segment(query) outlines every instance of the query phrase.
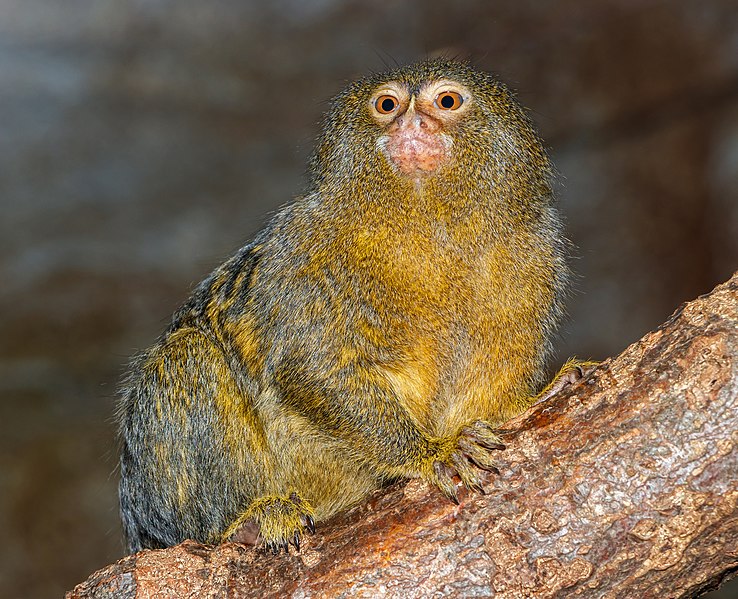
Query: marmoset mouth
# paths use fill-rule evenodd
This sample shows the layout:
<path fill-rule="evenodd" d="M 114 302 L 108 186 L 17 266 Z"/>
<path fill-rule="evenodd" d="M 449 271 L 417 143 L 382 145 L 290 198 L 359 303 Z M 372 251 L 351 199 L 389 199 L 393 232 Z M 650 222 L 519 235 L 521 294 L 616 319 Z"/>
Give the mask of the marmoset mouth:
<path fill-rule="evenodd" d="M 421 120 L 417 123 L 408 123 L 396 128 L 388 134 L 379 138 L 377 144 L 389 159 L 392 164 L 403 174 L 416 177 L 430 174 L 434 172 L 448 160 L 452 143 L 451 137 L 439 132 L 428 133 Z"/>

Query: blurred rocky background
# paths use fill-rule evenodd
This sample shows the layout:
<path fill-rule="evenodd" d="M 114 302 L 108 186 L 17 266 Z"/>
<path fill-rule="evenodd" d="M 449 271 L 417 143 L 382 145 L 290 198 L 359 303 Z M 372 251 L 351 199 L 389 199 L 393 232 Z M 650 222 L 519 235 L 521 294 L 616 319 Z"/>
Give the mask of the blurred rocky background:
<path fill-rule="evenodd" d="M 302 188 L 304 167 L 326 99 L 357 75 L 440 52 L 467 57 L 506 80 L 531 110 L 560 173 L 559 199 L 578 253 L 574 266 L 578 276 L 557 358 L 572 354 L 599 359 L 615 354 L 666 319 L 679 304 L 709 290 L 738 267 L 738 8 L 734 0 L 615 0 L 579 1 L 485 0 L 368 2 L 356 0 L 209 0 L 0 0 L 0 531 L 0 585 L 4 597 L 52 597 L 123 554 L 117 513 L 114 408 L 116 383 L 130 355 L 151 344 L 195 284 L 256 231 L 274 209 Z"/>

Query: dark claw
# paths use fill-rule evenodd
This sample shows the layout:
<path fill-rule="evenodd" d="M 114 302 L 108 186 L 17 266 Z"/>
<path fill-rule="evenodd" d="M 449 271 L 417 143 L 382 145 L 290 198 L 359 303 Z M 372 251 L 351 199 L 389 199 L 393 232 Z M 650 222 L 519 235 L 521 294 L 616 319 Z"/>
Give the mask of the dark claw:
<path fill-rule="evenodd" d="M 306 515 L 305 520 L 306 520 L 305 525 L 306 528 L 310 534 L 315 534 L 316 531 L 314 519 L 311 515 Z"/>
<path fill-rule="evenodd" d="M 506 449 L 506 445 L 499 442 L 495 442 L 489 441 L 482 439 L 476 439 L 475 444 L 489 450 L 502 450 Z"/>
<path fill-rule="evenodd" d="M 483 461 L 479 459 L 475 459 L 473 456 L 469 456 L 468 459 L 473 465 L 482 470 L 495 473 L 495 474 L 499 474 L 499 471 L 493 465 L 488 462 Z"/>
<path fill-rule="evenodd" d="M 487 449 L 494 450 L 503 450 L 507 448 L 503 443 L 496 441 L 492 441 L 479 437 L 475 438 L 475 443 Z"/>
<path fill-rule="evenodd" d="M 484 490 L 480 484 L 476 483 L 470 483 L 468 486 L 470 490 L 474 491 L 478 493 L 483 496 L 487 494 L 485 492 Z"/>
<path fill-rule="evenodd" d="M 300 550 L 300 543 L 299 534 L 295 533 L 291 541 L 291 542 L 299 553 Z"/>
<path fill-rule="evenodd" d="M 460 506 L 460 502 L 458 498 L 458 497 L 455 492 L 453 494 L 449 494 L 448 497 L 452 502 L 458 506 L 459 504 Z"/>
<path fill-rule="evenodd" d="M 289 545 L 287 541 L 275 541 L 267 545 L 267 549 L 274 555 L 278 555 L 283 549 L 288 555 L 289 553 L 288 549 Z"/>

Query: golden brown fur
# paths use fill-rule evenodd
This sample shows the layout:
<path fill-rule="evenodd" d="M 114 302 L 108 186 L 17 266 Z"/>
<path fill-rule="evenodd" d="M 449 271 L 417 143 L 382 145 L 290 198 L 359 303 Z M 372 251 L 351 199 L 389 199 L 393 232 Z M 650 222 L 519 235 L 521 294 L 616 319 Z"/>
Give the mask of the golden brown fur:
<path fill-rule="evenodd" d="M 187 538 L 216 543 L 254 522 L 271 548 L 298 542 L 302 530 L 355 503 L 384 482 L 399 477 L 424 477 L 454 499 L 454 473 L 470 488 L 480 489 L 476 467 L 492 469 L 492 452 L 500 446 L 492 429 L 531 404 L 539 388 L 551 335 L 558 319 L 567 276 L 566 246 L 552 202 L 549 161 L 529 121 L 508 90 L 492 76 L 453 61 L 427 61 L 354 82 L 334 100 L 311 164 L 307 193 L 280 211 L 258 237 L 203 281 L 157 344 L 136 361 L 126 382 L 121 403 L 121 509 L 130 550 L 171 545 Z M 443 111 L 434 98 L 446 87 L 465 101 L 457 112 Z M 390 115 L 378 114 L 374 97 L 385 92 L 400 103 Z M 419 114 L 416 130 L 401 121 Z"/>

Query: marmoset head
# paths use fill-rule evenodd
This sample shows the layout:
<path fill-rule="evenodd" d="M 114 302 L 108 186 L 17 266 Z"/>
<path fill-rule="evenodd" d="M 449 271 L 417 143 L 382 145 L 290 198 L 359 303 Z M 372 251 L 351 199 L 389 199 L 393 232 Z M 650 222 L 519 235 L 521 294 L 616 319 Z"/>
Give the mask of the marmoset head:
<path fill-rule="evenodd" d="M 474 69 L 465 63 L 446 60 L 428 60 L 384 73 L 375 74 L 354 82 L 333 99 L 331 109 L 324 119 L 323 129 L 310 166 L 314 185 L 324 181 L 345 182 L 352 179 L 378 176 L 389 182 L 394 177 L 420 182 L 438 176 L 491 178 L 501 180 L 505 171 L 518 177 L 533 169 L 548 172 L 548 162 L 532 126 L 508 89 L 491 74 Z"/>

